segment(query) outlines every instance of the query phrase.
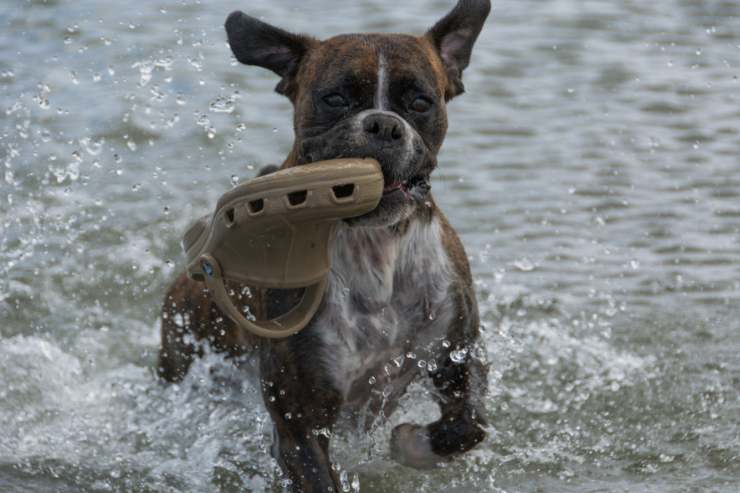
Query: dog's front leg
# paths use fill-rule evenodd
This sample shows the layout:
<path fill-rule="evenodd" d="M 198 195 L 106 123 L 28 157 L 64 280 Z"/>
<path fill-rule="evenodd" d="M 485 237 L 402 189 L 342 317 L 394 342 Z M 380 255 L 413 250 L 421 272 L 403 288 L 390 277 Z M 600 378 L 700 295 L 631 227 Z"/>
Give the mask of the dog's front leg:
<path fill-rule="evenodd" d="M 262 353 L 261 362 L 262 391 L 265 404 L 274 422 L 274 432 L 272 454 L 290 480 L 292 491 L 304 493 L 340 491 L 338 477 L 332 467 L 329 456 L 329 437 L 341 404 L 341 396 L 322 373 L 315 354 L 299 354 L 295 349 L 307 346 L 298 341 L 304 334 L 299 334 L 287 340 L 274 342 Z"/>
<path fill-rule="evenodd" d="M 437 390 L 436 397 L 441 410 L 441 419 L 425 426 L 407 423 L 397 426 L 393 431 L 391 443 L 392 454 L 396 460 L 405 465 L 421 469 L 434 467 L 438 463 L 451 459 L 473 448 L 485 438 L 486 433 L 483 428 L 486 424 L 483 403 L 486 387 L 486 367 L 471 355 L 473 345 L 478 336 L 479 319 L 473 289 L 464 289 L 460 294 L 459 315 L 455 318 L 448 332 L 448 341 L 442 345 L 441 365 L 430 374 Z"/>

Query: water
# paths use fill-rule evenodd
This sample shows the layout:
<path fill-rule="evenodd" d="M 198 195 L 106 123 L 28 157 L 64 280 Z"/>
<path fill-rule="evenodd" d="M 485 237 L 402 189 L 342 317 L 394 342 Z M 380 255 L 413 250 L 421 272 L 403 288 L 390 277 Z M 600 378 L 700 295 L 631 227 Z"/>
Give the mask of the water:
<path fill-rule="evenodd" d="M 350 489 L 358 480 L 362 491 L 495 492 L 736 492 L 740 481 L 740 358 L 740 271 L 737 261 L 740 250 L 740 4 L 730 0 L 549 0 L 497 1 L 466 77 L 467 94 L 450 105 L 450 132 L 434 182 L 436 197 L 463 238 L 471 257 L 485 328 L 483 345 L 475 353 L 490 360 L 490 438 L 475 452 L 439 471 L 420 473 L 392 464 L 386 451 L 389 429 L 403 420 L 430 421 L 436 414 L 422 387 L 415 388 L 398 415 L 368 438 L 338 437 L 335 451 Z M 0 492 L 212 492 L 279 490 L 280 479 L 268 453 L 270 424 L 255 391 L 214 354 L 197 364 L 181 386 L 161 386 L 151 372 L 158 343 L 156 316 L 166 284 L 183 266 L 178 239 L 190 220 L 207 211 L 224 190 L 287 154 L 291 139 L 289 104 L 271 91 L 277 81 L 268 72 L 237 66 L 230 56 L 221 27 L 227 13 L 238 7 L 294 30 L 323 35 L 362 30 L 423 32 L 451 5 L 451 1 L 317 0 L 298 7 L 289 1 L 127 2 L 123 7 L 88 1 L 8 1 L 0 10 L 0 303 Z"/>

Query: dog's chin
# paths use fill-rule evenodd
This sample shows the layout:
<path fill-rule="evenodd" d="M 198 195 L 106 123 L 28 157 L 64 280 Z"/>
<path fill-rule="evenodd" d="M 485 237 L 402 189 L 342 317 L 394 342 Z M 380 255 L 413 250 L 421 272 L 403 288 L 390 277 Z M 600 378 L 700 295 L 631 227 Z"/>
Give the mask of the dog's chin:
<path fill-rule="evenodd" d="M 406 193 L 399 189 L 385 194 L 384 194 L 376 208 L 368 213 L 354 218 L 345 219 L 345 222 L 351 227 L 370 227 L 374 228 L 392 226 L 406 219 L 412 215 L 417 206 L 416 201 L 408 197 Z"/>
<path fill-rule="evenodd" d="M 350 227 L 383 227 L 392 226 L 410 217 L 426 200 L 430 190 L 429 177 L 418 177 L 407 182 L 387 185 L 379 204 L 375 209 L 361 216 L 344 220 Z"/>

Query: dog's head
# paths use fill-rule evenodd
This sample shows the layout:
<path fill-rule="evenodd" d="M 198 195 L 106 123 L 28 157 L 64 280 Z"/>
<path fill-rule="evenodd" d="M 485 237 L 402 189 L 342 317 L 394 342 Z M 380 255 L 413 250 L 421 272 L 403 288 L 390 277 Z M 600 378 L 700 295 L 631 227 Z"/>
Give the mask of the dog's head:
<path fill-rule="evenodd" d="M 460 0 L 455 8 L 423 36 L 392 34 L 353 34 L 337 36 L 324 41 L 284 31 L 240 12 L 231 13 L 226 22 L 226 30 L 233 53 L 240 62 L 269 69 L 282 77 L 275 91 L 288 97 L 295 107 L 294 123 L 296 139 L 288 165 L 296 165 L 343 157 L 374 158 L 380 162 L 385 179 L 384 197 L 376 210 L 352 222 L 363 225 L 392 225 L 409 216 L 424 201 L 430 189 L 429 179 L 447 130 L 446 102 L 463 92 L 462 73 L 469 63 L 472 49 L 490 9 L 490 0 Z"/>

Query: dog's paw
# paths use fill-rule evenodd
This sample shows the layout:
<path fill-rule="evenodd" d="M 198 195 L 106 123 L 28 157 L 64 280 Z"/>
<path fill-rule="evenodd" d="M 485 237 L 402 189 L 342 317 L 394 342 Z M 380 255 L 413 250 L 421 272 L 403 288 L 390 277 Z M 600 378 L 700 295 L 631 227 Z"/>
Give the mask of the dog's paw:
<path fill-rule="evenodd" d="M 446 460 L 432 451 L 431 442 L 427 429 L 423 426 L 405 423 L 398 426 L 393 429 L 391 439 L 391 458 L 402 465 L 418 469 L 431 469 Z"/>

